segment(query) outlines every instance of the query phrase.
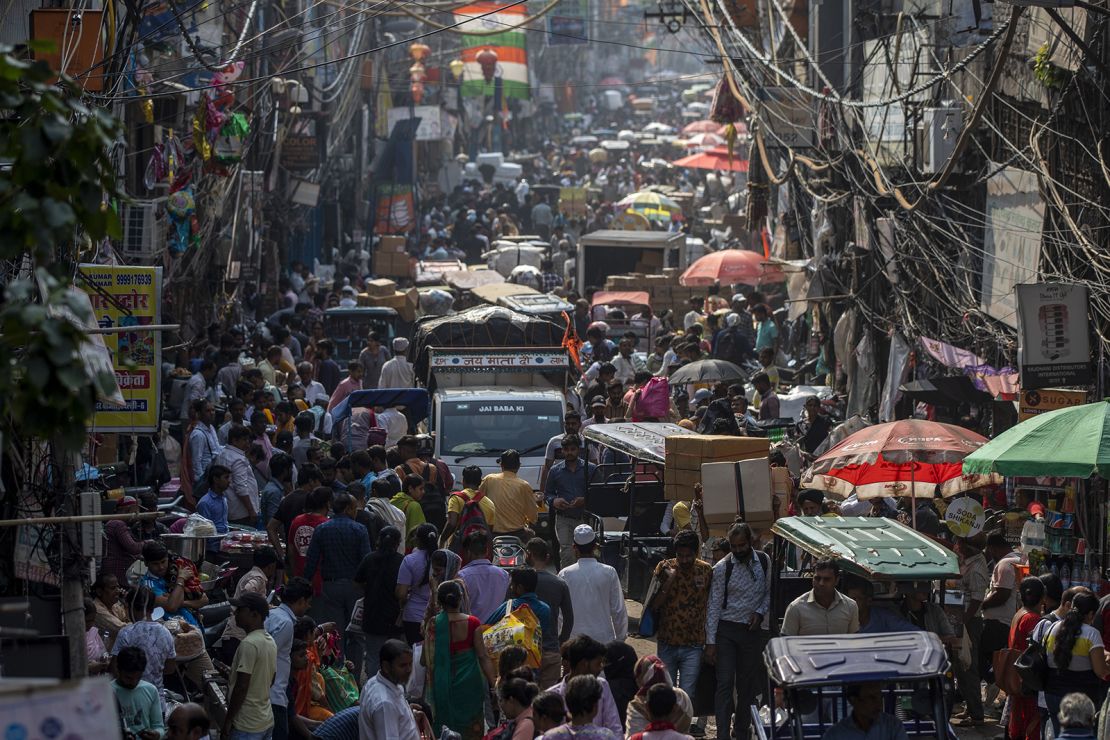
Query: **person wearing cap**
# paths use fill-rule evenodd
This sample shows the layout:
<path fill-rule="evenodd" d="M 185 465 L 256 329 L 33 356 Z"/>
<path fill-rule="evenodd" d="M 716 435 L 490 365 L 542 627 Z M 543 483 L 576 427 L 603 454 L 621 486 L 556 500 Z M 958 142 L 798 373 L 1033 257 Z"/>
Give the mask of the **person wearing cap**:
<path fill-rule="evenodd" d="M 254 551 L 252 558 L 252 567 L 237 583 L 232 601 L 240 598 L 246 594 L 256 594 L 265 598 L 270 589 L 270 584 L 274 582 L 280 562 L 278 554 L 272 547 L 266 546 Z M 235 619 L 228 619 L 225 624 L 225 628 L 219 641 L 219 645 L 224 663 L 233 663 L 235 653 L 241 641 L 246 637 L 246 633 L 238 624 Z"/>
<path fill-rule="evenodd" d="M 561 443 L 562 460 L 554 464 L 547 475 L 544 487 L 544 493 L 549 512 L 554 514 L 554 528 L 560 547 L 560 565 L 566 566 L 574 562 L 576 558 L 573 546 L 573 535 L 575 528 L 582 522 L 585 510 L 587 483 L 589 479 L 589 464 L 580 459 L 581 442 L 576 434 L 566 434 Z"/>
<path fill-rule="evenodd" d="M 357 292 L 354 287 L 347 285 L 341 289 L 340 294 L 339 307 L 349 308 L 353 307 L 357 307 Z"/>
<path fill-rule="evenodd" d="M 275 728 L 275 719 L 270 700 L 270 690 L 276 674 L 277 648 L 274 640 L 263 627 L 269 612 L 269 605 L 262 595 L 248 591 L 232 601 L 235 623 L 246 633 L 235 653 L 231 667 L 227 710 L 220 738 L 232 740 L 256 740 L 270 738 Z"/>
<path fill-rule="evenodd" d="M 532 526 L 538 518 L 538 507 L 535 494 L 530 485 L 517 475 L 521 465 L 519 453 L 514 449 L 503 451 L 497 460 L 502 472 L 489 474 L 482 479 L 479 489 L 496 507 L 497 517 L 493 527 L 494 536 L 514 536 L 526 543 L 533 535 Z"/>
<path fill-rule="evenodd" d="M 379 387 L 379 382 L 383 366 L 390 358 L 390 352 L 381 344 L 381 336 L 376 332 L 370 332 L 367 337 L 366 347 L 359 353 L 358 360 L 363 370 L 362 389 L 375 389 Z"/>
<path fill-rule="evenodd" d="M 628 618 L 623 591 L 618 574 L 613 567 L 599 562 L 596 557 L 598 549 L 597 533 L 589 524 L 579 524 L 572 529 L 573 550 L 577 561 L 561 569 L 559 576 L 567 583 L 574 609 L 574 627 L 576 633 L 586 635 L 604 644 L 614 640 L 624 641 L 628 634 Z"/>
<path fill-rule="evenodd" d="M 126 583 L 128 567 L 140 556 L 142 549 L 141 542 L 136 540 L 125 519 L 113 519 L 104 524 L 104 554 L 100 567 L 101 572 L 113 575 L 117 578 L 119 583 Z M 139 509 L 139 501 L 131 496 L 123 496 L 116 503 L 116 515 L 128 515 L 137 513 Z"/>
<path fill-rule="evenodd" d="M 410 345 L 409 340 L 403 337 L 397 337 L 392 340 L 393 357 L 384 363 L 382 367 L 379 382 L 379 388 L 413 388 L 415 384 L 415 377 L 413 364 L 408 360 L 407 353 Z"/>

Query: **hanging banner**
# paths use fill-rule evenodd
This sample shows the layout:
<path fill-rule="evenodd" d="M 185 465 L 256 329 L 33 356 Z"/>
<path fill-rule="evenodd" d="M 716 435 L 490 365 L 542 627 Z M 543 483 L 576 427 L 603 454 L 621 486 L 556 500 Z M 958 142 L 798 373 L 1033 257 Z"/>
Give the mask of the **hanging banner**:
<path fill-rule="evenodd" d="M 408 232 L 413 226 L 415 222 L 414 213 L 414 202 L 412 188 L 407 185 L 379 185 L 378 190 L 378 196 L 374 232 L 378 234 L 395 234 Z"/>
<path fill-rule="evenodd" d="M 478 53 L 491 48 L 497 55 L 495 76 L 503 79 L 503 95 L 508 98 L 529 99 L 529 83 L 527 57 L 527 35 L 523 25 L 527 18 L 527 11 L 523 4 L 507 7 L 497 2 L 479 2 L 453 10 L 455 21 L 462 23 L 454 30 L 462 37 L 462 59 L 465 65 L 462 76 L 461 95 L 469 97 L 494 96 L 494 83 L 485 79 L 482 68 L 478 61 Z"/>
<path fill-rule="evenodd" d="M 1037 176 L 1033 173 L 1008 166 L 988 179 L 985 213 L 981 308 L 986 314 L 1016 329 L 1018 322 L 1014 294 L 1015 286 L 1037 280 L 1041 254 L 1041 231 L 1044 219 L 1044 202 L 1040 194 Z"/>
<path fill-rule="evenodd" d="M 158 430 L 161 404 L 161 336 L 159 331 L 123 331 L 103 335 L 105 344 L 110 352 L 119 388 L 124 400 L 124 407 L 116 407 L 98 400 L 91 428 L 97 432 L 151 433 Z M 91 302 L 95 321 L 101 328 L 146 326 L 161 324 L 162 267 L 135 267 L 81 264 L 76 284 L 87 293 Z"/>
<path fill-rule="evenodd" d="M 1037 283 L 1014 286 L 1017 305 L 1019 342 L 1018 357 L 1021 388 L 1027 390 L 1061 386 L 1081 386 L 1090 383 L 1092 379 L 1089 342 L 1088 293 L 1086 285 Z"/>

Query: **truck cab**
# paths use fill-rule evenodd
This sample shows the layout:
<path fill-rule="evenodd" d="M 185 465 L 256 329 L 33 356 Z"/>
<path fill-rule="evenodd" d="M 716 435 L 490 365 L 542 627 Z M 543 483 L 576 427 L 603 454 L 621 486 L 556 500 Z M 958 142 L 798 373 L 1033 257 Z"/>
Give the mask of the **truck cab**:
<path fill-rule="evenodd" d="M 448 465 L 460 488 L 463 467 L 478 465 L 484 474 L 500 472 L 498 457 L 503 450 L 516 449 L 521 455 L 520 477 L 538 490 L 547 444 L 551 438 L 563 432 L 563 418 L 567 408 L 566 388 L 569 378 L 570 358 L 563 348 L 473 349 L 431 348 L 429 359 L 429 386 L 432 392 L 431 430 L 434 436 L 434 455 Z"/>

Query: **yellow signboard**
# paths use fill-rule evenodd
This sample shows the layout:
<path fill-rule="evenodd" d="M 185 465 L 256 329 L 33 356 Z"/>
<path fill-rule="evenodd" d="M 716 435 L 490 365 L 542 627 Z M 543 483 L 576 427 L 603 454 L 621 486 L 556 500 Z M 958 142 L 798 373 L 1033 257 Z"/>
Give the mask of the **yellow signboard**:
<path fill-rule="evenodd" d="M 116 408 L 98 401 L 91 430 L 101 432 L 155 432 L 158 428 L 161 399 L 160 371 L 161 339 L 159 331 L 121 331 L 103 335 L 125 403 L 124 407 Z M 153 267 L 134 267 L 81 264 L 76 284 L 88 294 L 93 308 L 94 320 L 100 328 L 158 325 L 161 321 L 162 268 Z"/>
<path fill-rule="evenodd" d="M 1075 390 L 1046 388 L 1033 390 L 1023 390 L 1020 395 L 1019 404 L 1019 421 L 1023 421 L 1036 415 L 1067 407 L 1082 405 L 1088 403 L 1088 392 L 1083 390 Z"/>

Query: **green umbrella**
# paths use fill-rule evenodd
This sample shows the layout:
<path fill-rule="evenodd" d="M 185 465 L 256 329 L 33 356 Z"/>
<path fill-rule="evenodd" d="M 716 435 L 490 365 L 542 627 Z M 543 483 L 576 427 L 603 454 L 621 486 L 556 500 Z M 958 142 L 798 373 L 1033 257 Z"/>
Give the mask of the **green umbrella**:
<path fill-rule="evenodd" d="M 1007 476 L 1089 477 L 1096 473 L 1105 478 L 1110 477 L 1110 402 L 1100 402 L 1060 409 L 1036 416 L 1012 427 L 963 459 L 964 474 L 986 474 L 994 472 Z"/>

